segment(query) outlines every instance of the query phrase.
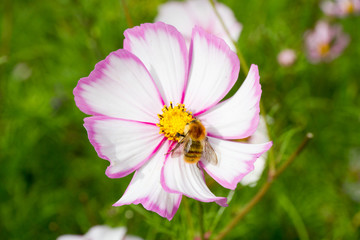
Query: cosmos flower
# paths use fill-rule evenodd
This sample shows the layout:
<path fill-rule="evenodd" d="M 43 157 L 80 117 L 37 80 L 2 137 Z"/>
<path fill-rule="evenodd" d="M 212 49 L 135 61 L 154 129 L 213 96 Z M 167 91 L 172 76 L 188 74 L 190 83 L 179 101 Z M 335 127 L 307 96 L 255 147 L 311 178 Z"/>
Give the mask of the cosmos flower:
<path fill-rule="evenodd" d="M 185 39 L 173 26 L 158 22 L 154 24 L 144 24 L 125 31 L 124 49 L 117 50 L 98 63 L 88 77 L 80 79 L 74 91 L 76 105 L 86 114 L 95 115 L 84 119 L 90 141 L 101 158 L 108 160 L 110 164 L 106 171 L 106 175 L 111 178 L 123 177 L 136 171 L 125 193 L 114 206 L 141 203 L 145 208 L 171 220 L 179 207 L 182 195 L 204 202 L 215 202 L 222 206 L 227 206 L 227 198 L 214 196 L 205 183 L 203 169 L 223 186 L 230 189 L 235 189 L 239 181 L 252 170 L 254 162 L 260 155 L 271 147 L 272 143 L 256 144 L 248 144 L 230 141 L 234 139 L 246 138 L 254 133 L 259 121 L 259 104 L 261 92 L 257 65 L 252 65 L 248 75 L 241 87 L 230 99 L 220 102 L 237 81 L 239 70 L 239 61 L 236 55 L 223 40 L 208 33 L 198 26 L 193 29 L 190 49 L 186 47 Z M 197 164 L 186 163 L 182 156 L 174 157 L 169 153 L 180 139 L 180 135 L 184 133 L 184 128 L 195 119 L 201 121 L 207 132 L 207 138 L 217 156 L 218 164 L 210 164 L 202 158 Z"/>
<path fill-rule="evenodd" d="M 158 14 L 155 21 L 160 21 L 175 26 L 183 35 L 188 45 L 190 44 L 192 33 L 193 26 L 198 26 L 210 33 L 225 40 L 226 43 L 230 46 L 233 51 L 235 51 L 235 47 L 225 31 L 221 23 L 215 13 L 213 8 L 208 0 L 188 0 L 184 2 L 171 1 L 164 4 L 160 5 Z M 224 22 L 225 25 L 229 31 L 233 40 L 237 42 L 241 32 L 242 26 L 236 19 L 231 9 L 224 4 L 215 2 L 216 8 Z"/>
<path fill-rule="evenodd" d="M 247 185 L 251 187 L 254 187 L 260 178 L 264 170 L 267 156 L 267 153 L 264 153 L 255 161 L 254 166 L 254 170 L 247 175 L 242 179 L 240 183 L 243 185 Z M 266 125 L 266 123 L 263 117 L 260 117 L 259 125 L 258 126 L 254 134 L 250 136 L 247 140 L 248 143 L 255 144 L 269 142 L 269 137 Z"/>
<path fill-rule="evenodd" d="M 333 1 L 323 1 L 320 5 L 320 6 L 322 10 L 326 15 L 340 17 L 344 17 L 351 14 L 359 14 L 360 12 L 360 0 L 337 0 Z"/>
<path fill-rule="evenodd" d="M 139 240 L 143 239 L 135 236 L 126 235 L 126 231 L 127 231 L 125 227 L 110 228 L 110 227 L 104 225 L 104 226 L 99 225 L 93 227 L 84 235 L 63 235 L 57 238 L 57 240 Z"/>
<path fill-rule="evenodd" d="M 344 49 L 348 44 L 350 40 L 348 35 L 343 33 L 341 25 L 336 25 L 330 26 L 327 22 L 323 21 L 319 21 L 313 31 L 307 31 L 305 34 L 305 42 L 307 50 L 308 59 L 313 63 L 317 63 L 321 61 L 330 61 L 334 59 L 340 55 Z"/>
<path fill-rule="evenodd" d="M 296 58 L 296 54 L 294 50 L 290 49 L 285 49 L 280 52 L 277 57 L 278 62 L 280 65 L 285 67 L 290 66 L 295 62 Z"/>

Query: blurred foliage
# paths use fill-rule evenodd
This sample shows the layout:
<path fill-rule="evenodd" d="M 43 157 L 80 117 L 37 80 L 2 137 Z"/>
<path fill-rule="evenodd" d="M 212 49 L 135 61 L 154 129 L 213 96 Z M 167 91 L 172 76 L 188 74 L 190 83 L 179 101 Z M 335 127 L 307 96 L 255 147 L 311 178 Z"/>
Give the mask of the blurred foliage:
<path fill-rule="evenodd" d="M 85 115 L 75 107 L 72 91 L 80 78 L 88 75 L 96 63 L 112 51 L 122 47 L 123 31 L 128 27 L 121 1 L 69 0 L 44 1 L 40 0 L 1 0 L 0 5 L 0 175 L 0 239 L 53 239 L 65 233 L 83 234 L 93 225 L 127 226 L 129 233 L 148 239 L 187 239 L 199 234 L 196 201 L 184 197 L 179 210 L 171 222 L 139 206 L 111 207 L 121 197 L 132 177 L 109 179 L 103 174 L 109 162 L 100 159 L 87 139 L 87 134 L 82 125 Z M 228 0 L 223 2 L 233 9 L 237 19 L 244 25 L 239 44 L 247 62 L 259 65 L 263 93 L 262 99 L 271 124 L 270 135 L 274 143 L 274 153 L 278 161 L 283 161 L 294 151 L 307 131 L 311 131 L 316 136 L 306 149 L 274 184 L 266 196 L 229 235 L 228 239 L 360 239 L 360 199 L 349 185 L 360 182 L 360 102 L 359 98 L 360 16 L 354 16 L 342 19 L 327 19 L 340 23 L 351 37 L 351 42 L 343 54 L 331 63 L 311 65 L 303 54 L 303 35 L 306 30 L 313 28 L 317 20 L 325 17 L 319 9 L 319 1 L 260 0 L 252 1 Z M 242 206 L 254 195 L 266 178 L 265 174 L 256 188 L 238 187 L 228 208 L 221 210 L 215 203 L 203 203 L 205 228 L 219 232 Z M 140 1 L 126 1 L 134 24 L 153 21 L 162 0 Z M 283 48 L 292 48 L 297 51 L 298 59 L 293 67 L 281 68 L 275 58 Z M 227 196 L 230 191 L 210 182 L 211 188 L 216 195 Z M 223 212 L 217 225 L 213 224 L 217 214 Z M 237 88 L 244 77 L 241 72 Z"/>

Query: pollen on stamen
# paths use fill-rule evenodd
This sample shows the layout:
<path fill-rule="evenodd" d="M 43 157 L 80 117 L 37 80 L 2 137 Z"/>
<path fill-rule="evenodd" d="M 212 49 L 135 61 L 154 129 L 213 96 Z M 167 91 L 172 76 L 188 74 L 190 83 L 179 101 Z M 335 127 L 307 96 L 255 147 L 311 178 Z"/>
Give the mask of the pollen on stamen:
<path fill-rule="evenodd" d="M 193 119 L 191 112 L 186 111 L 185 105 L 183 104 L 178 104 L 174 107 L 172 102 L 170 102 L 170 107 L 164 106 L 162 110 L 163 114 L 158 114 L 159 119 L 159 123 L 157 125 L 160 129 L 159 133 L 162 134 L 170 140 L 175 141 L 179 141 L 179 139 L 178 134 L 182 135 L 184 133 L 184 129 L 187 123 L 191 122 Z"/>
<path fill-rule="evenodd" d="M 321 56 L 324 56 L 328 54 L 330 50 L 330 48 L 329 44 L 325 43 L 324 44 L 320 44 L 318 47 L 318 51 Z"/>
<path fill-rule="evenodd" d="M 355 9 L 354 10 L 354 5 L 350 2 L 348 2 L 347 7 L 346 5 L 346 9 L 345 7 L 347 13 L 353 13 Z"/>

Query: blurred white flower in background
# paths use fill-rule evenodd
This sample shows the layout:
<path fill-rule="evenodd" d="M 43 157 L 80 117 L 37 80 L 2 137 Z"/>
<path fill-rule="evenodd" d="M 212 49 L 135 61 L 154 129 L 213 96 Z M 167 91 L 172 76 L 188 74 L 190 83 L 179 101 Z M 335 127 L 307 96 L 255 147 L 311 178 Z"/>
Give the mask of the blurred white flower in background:
<path fill-rule="evenodd" d="M 23 62 L 19 62 L 21 63 L 16 64 L 12 72 L 12 75 L 15 80 L 19 81 L 23 81 L 29 79 L 32 74 L 32 69 L 28 66 L 29 65 Z"/>
<path fill-rule="evenodd" d="M 111 228 L 108 226 L 103 225 L 99 225 L 91 228 L 90 229 L 85 235 L 63 235 L 57 238 L 57 240 L 142 240 L 142 238 L 134 236 L 126 235 L 127 229 L 124 227 Z"/>
<path fill-rule="evenodd" d="M 158 14 L 155 21 L 160 21 L 175 26 L 183 35 L 188 45 L 190 44 L 192 30 L 194 26 L 199 26 L 209 33 L 221 38 L 228 44 L 233 51 L 237 51 L 231 40 L 226 33 L 221 23 L 215 13 L 213 8 L 208 0 L 189 0 L 184 2 L 179 2 L 171 1 L 164 4 L 160 5 Z M 231 9 L 224 4 L 215 2 L 216 8 L 229 31 L 232 39 L 237 43 L 243 26 L 237 21 Z"/>
<path fill-rule="evenodd" d="M 344 190 L 350 197 L 350 198 L 357 202 L 360 202 L 360 149 L 358 148 L 354 148 L 350 151 L 349 158 L 349 169 L 347 178 L 344 183 L 343 188 L 344 186 Z"/>

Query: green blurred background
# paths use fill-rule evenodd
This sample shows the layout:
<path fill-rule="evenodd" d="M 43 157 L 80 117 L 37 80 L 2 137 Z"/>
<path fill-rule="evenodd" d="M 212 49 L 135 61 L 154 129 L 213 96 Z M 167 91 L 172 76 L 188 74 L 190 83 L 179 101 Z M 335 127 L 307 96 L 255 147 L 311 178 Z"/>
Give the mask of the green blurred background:
<path fill-rule="evenodd" d="M 122 195 L 131 179 L 131 175 L 121 179 L 108 179 L 104 173 L 108 162 L 99 158 L 88 140 L 86 132 L 82 125 L 85 115 L 78 110 L 74 103 L 72 91 L 80 78 L 88 75 L 98 61 L 102 60 L 112 51 L 122 48 L 123 32 L 127 27 L 122 1 L 68 0 L 1 0 L 0 5 L 0 177 L 0 239 L 53 239 L 65 233 L 84 234 L 91 226 L 102 224 L 113 226 L 127 226 L 129 233 L 148 239 L 188 239 L 199 234 L 196 200 L 184 198 L 177 213 L 171 222 L 138 206 L 111 207 Z M 352 16 L 342 19 L 328 19 L 333 22 L 338 22 L 351 37 L 351 43 L 340 57 L 330 63 L 313 65 L 308 62 L 304 54 L 303 35 L 306 30 L 314 27 L 317 20 L 325 17 L 319 8 L 320 1 L 258 0 L 228 0 L 223 2 L 232 8 L 237 18 L 243 25 L 239 45 L 248 63 L 254 63 L 259 66 L 263 93 L 262 98 L 264 107 L 272 122 L 270 133 L 276 159 L 281 163 L 298 147 L 306 132 L 313 132 L 315 137 L 305 150 L 285 172 L 278 178 L 262 201 L 236 226 L 226 239 L 360 239 L 360 102 L 359 98 L 360 54 L 360 16 Z M 257 188 L 238 187 L 229 206 L 215 226 L 214 220 L 219 208 L 215 203 L 204 203 L 206 231 L 210 229 L 217 233 L 233 218 L 235 213 L 253 197 L 267 177 L 265 173 Z M 127 5 L 134 24 L 152 22 L 157 13 L 157 7 L 163 0 L 135 1 L 128 0 Z M 276 60 L 277 55 L 283 48 L 294 48 L 298 54 L 298 59 L 292 67 L 286 68 L 280 67 Z M 228 196 L 229 190 L 212 184 L 211 189 L 217 195 Z M 239 83 L 245 78 L 240 72 Z"/>

